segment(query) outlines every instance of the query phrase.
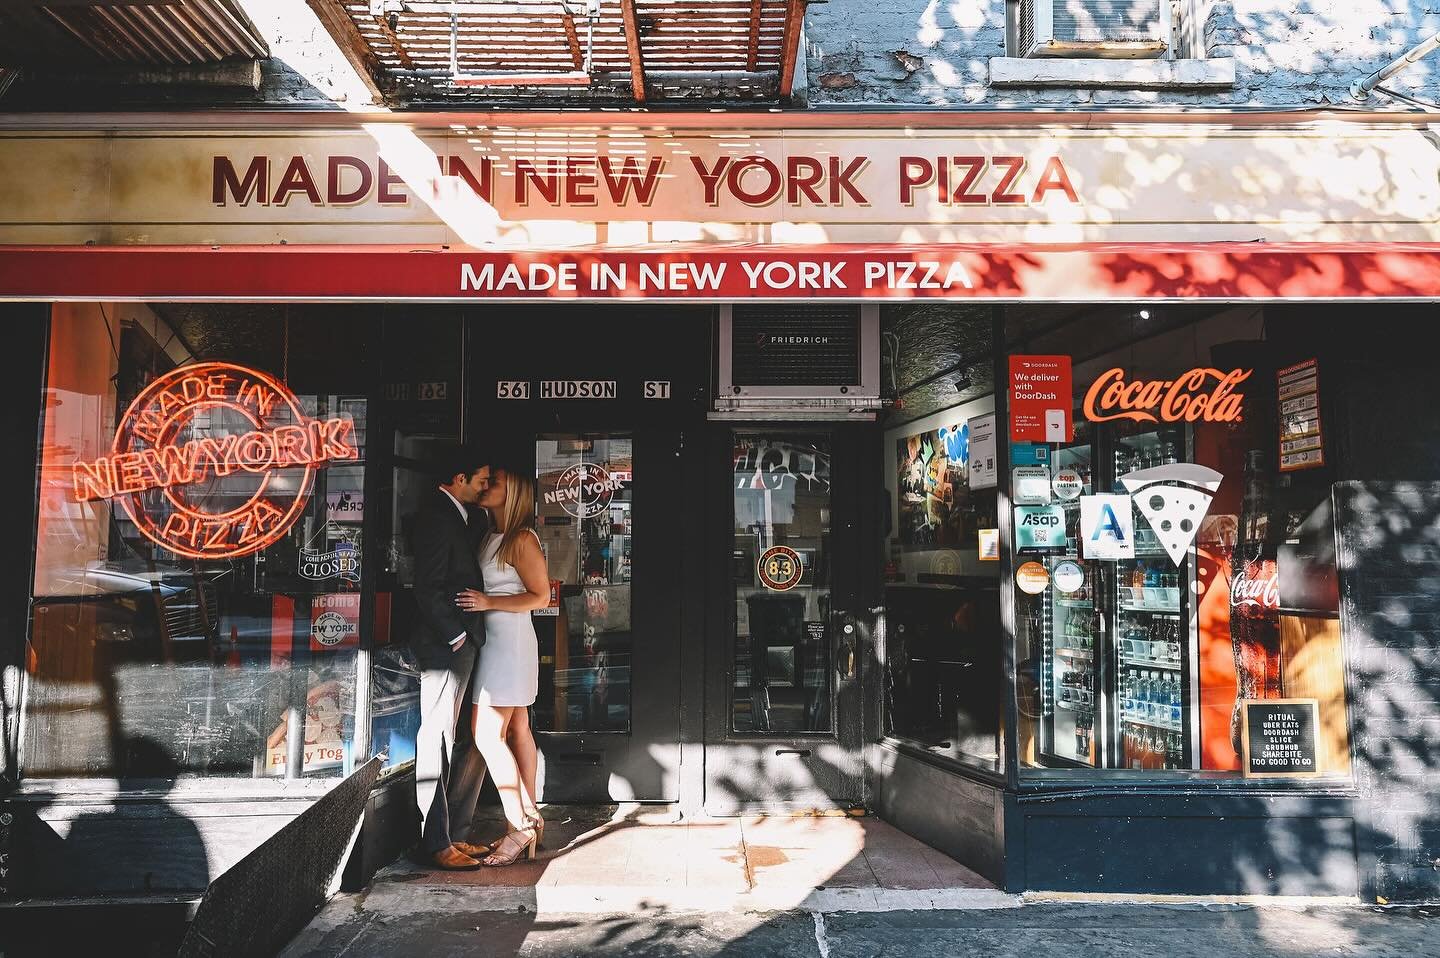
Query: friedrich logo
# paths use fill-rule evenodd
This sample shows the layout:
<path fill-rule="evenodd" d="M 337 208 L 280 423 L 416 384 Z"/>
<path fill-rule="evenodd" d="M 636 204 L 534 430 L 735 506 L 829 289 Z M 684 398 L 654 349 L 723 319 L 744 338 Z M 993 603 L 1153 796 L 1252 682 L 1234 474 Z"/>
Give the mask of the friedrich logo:
<path fill-rule="evenodd" d="M 1138 422 L 1238 422 L 1242 417 L 1243 395 L 1233 391 L 1238 384 L 1249 378 L 1252 371 L 1236 369 L 1227 373 L 1214 368 L 1203 367 L 1189 370 L 1173 380 L 1136 380 L 1126 383 L 1123 369 L 1112 368 L 1098 377 L 1087 392 L 1084 402 L 1084 413 L 1089 421 L 1102 422 L 1118 419 L 1127 419 Z M 1215 384 L 1206 392 L 1207 381 L 1213 378 Z"/>
<path fill-rule="evenodd" d="M 120 420 L 110 455 L 73 465 L 73 487 L 77 500 L 116 499 L 142 535 L 169 552 L 192 559 L 234 558 L 260 551 L 284 535 L 302 512 L 311 493 L 316 470 L 332 461 L 358 459 L 353 421 L 347 418 L 311 419 L 303 414 L 298 398 L 285 385 L 263 373 L 232 364 L 213 362 L 180 367 L 156 379 L 135 398 Z"/>

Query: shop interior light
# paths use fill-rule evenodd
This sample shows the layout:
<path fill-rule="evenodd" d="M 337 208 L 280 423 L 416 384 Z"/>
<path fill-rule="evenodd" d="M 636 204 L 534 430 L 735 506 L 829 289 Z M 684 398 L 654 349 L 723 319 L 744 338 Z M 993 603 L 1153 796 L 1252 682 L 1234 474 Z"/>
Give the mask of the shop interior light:
<path fill-rule="evenodd" d="M 1149 310 L 1142 308 L 1139 312 L 1139 318 L 1142 320 L 1148 320 L 1151 315 Z"/>
<path fill-rule="evenodd" d="M 958 377 L 954 380 L 953 385 L 958 394 L 971 387 L 972 382 L 967 372 L 961 371 Z"/>

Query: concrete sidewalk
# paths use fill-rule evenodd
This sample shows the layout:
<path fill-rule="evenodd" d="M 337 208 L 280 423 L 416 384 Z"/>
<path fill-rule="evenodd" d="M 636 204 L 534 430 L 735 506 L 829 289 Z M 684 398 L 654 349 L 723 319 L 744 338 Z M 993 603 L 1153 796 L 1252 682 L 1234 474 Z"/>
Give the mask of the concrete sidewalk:
<path fill-rule="evenodd" d="M 677 820 L 665 813 L 634 806 L 608 809 L 547 809 L 547 848 L 536 862 L 466 873 L 443 873 L 404 862 L 385 869 L 363 893 L 337 896 L 282 953 L 288 958 L 390 955 L 565 956 L 583 955 L 806 956 L 1056 956 L 1063 955 L 1222 958 L 1266 955 L 1440 958 L 1440 920 L 1422 910 L 1386 912 L 1333 902 L 1200 903 L 1051 901 L 1007 895 L 944 855 L 873 818 L 824 817 Z"/>
<path fill-rule="evenodd" d="M 645 910 L 613 915 L 477 911 L 460 895 L 438 899 L 417 897 L 406 912 L 403 897 L 388 896 L 381 902 L 356 898 L 345 902 L 346 920 L 313 923 L 283 954 L 287 958 L 329 958 L 392 955 L 570 958 L 576 956 L 695 956 L 699 958 L 855 958 L 879 956 L 995 958 L 1248 958 L 1268 955 L 1301 958 L 1437 958 L 1440 954 L 1440 909 L 1379 912 L 1361 907 L 1216 905 L 1026 903 L 1019 907 L 995 909 L 840 912 L 795 911 L 767 912 Z"/>

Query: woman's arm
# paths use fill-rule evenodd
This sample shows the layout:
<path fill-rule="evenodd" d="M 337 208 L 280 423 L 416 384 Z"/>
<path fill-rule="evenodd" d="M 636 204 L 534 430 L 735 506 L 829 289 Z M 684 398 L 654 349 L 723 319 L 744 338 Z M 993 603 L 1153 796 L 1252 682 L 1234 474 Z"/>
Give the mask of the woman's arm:
<path fill-rule="evenodd" d="M 466 590 L 457 596 L 457 604 L 472 611 L 499 611 L 521 613 L 546 608 L 549 604 L 549 582 L 548 569 L 536 535 L 527 535 L 522 537 L 519 550 L 520 554 L 515 566 L 526 592 L 513 595 L 486 595 L 473 590 Z"/>

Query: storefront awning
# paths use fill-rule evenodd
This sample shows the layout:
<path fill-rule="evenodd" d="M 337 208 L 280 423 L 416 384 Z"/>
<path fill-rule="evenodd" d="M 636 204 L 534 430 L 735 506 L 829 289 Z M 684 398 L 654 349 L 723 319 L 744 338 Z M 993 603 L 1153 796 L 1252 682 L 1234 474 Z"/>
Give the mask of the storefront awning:
<path fill-rule="evenodd" d="M 783 246 L 698 244 L 533 251 L 498 251 L 382 246 L 82 247 L 0 246 L 0 300 L 38 300 L 469 301 L 594 301 L 639 300 L 674 301 L 919 299 L 1048 302 L 1427 300 L 1440 298 L 1440 244 L 1257 244 L 1253 243 L 1055 245 L 845 245 Z"/>

